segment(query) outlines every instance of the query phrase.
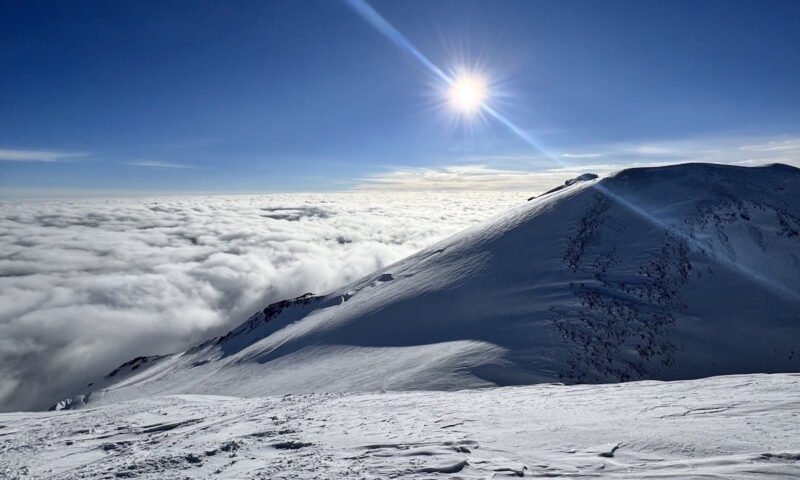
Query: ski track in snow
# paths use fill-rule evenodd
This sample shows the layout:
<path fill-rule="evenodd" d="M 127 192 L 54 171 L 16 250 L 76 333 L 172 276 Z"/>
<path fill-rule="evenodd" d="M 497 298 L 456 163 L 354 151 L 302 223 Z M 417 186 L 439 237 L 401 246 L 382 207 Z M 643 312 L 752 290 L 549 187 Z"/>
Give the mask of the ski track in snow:
<path fill-rule="evenodd" d="M 140 478 L 426 478 L 561 477 L 656 478 L 798 478 L 800 470 L 800 374 L 758 374 L 663 383 L 650 381 L 608 385 L 545 385 L 467 390 L 454 392 L 421 392 L 293 395 L 251 398 L 192 395 L 155 397 L 66 412 L 9 413 L 0 415 L 0 477 L 5 479 Z"/>

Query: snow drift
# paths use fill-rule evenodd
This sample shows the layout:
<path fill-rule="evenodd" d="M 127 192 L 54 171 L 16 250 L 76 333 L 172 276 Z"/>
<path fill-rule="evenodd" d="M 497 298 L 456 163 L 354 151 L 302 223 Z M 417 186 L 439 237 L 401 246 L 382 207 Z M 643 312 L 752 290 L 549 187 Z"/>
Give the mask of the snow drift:
<path fill-rule="evenodd" d="M 199 395 L 149 397 L 70 412 L 0 413 L 1 448 L 0 475 L 3 479 L 36 479 L 67 480 L 93 478 L 180 479 L 280 479 L 284 480 L 357 479 L 455 479 L 474 480 L 511 478 L 694 479 L 800 479 L 800 374 L 750 374 L 671 382 L 648 381 L 582 386 L 544 385 L 464 390 L 457 392 L 424 391 L 379 393 L 307 394 L 245 398 Z"/>
<path fill-rule="evenodd" d="M 337 291 L 322 296 L 306 295 L 270 305 L 229 333 L 177 354 L 133 360 L 56 406 L 60 408 L 160 394 L 192 393 L 249 396 L 290 393 L 388 390 L 451 389 L 548 382 L 595 383 L 647 379 L 684 379 L 736 373 L 800 371 L 800 170 L 783 165 L 750 168 L 703 164 L 625 170 L 605 178 L 573 182 L 484 224 L 469 229 Z"/>

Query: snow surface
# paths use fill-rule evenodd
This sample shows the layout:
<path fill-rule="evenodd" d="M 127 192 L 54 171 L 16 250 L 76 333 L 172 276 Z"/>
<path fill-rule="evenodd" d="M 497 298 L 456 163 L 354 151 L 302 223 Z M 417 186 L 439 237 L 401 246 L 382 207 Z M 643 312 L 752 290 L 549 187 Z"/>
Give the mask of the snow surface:
<path fill-rule="evenodd" d="M 0 479 L 144 478 L 159 479 L 188 478 L 340 479 L 353 478 L 492 478 L 517 477 L 696 478 L 799 478 L 800 466 L 800 374 L 758 374 L 669 382 L 648 381 L 598 385 L 543 385 L 440 392 L 313 394 L 250 398 L 193 395 L 152 397 L 73 411 L 0 414 Z"/>
<path fill-rule="evenodd" d="M 650 379 L 674 380 L 741 373 L 800 372 L 800 170 L 782 165 L 754 168 L 701 164 L 625 170 L 607 178 L 577 182 L 452 237 L 325 296 L 307 295 L 268 306 L 225 336 L 212 339 L 182 353 L 139 361 L 68 396 L 56 408 L 67 408 L 169 394 L 256 396 L 295 393 L 394 390 L 444 390 L 550 382 L 595 383 Z"/>
<path fill-rule="evenodd" d="M 305 294 L 268 305 L 228 333 L 180 353 L 136 357 L 55 404 L 56 411 L 0 414 L 0 478 L 378 478 L 419 477 L 486 478 L 507 476 L 653 478 L 798 478 L 800 469 L 800 374 L 759 372 L 798 372 L 800 363 L 800 170 L 780 165 L 756 168 L 692 164 L 669 167 L 625 170 L 607 178 L 577 180 L 482 225 L 478 225 L 326 295 Z"/>

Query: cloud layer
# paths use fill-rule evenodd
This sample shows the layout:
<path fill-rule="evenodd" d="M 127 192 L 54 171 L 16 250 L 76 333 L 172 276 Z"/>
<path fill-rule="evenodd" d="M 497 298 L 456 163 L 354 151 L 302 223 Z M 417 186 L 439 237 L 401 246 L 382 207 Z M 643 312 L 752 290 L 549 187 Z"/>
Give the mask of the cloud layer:
<path fill-rule="evenodd" d="M 267 303 L 308 292 L 325 292 L 397 260 L 467 226 L 524 201 L 525 195 L 505 192 L 461 193 L 366 193 L 193 197 L 0 203 L 0 379 L 0 410 L 46 408 L 61 392 L 102 375 L 133 356 L 176 352 L 233 326 Z"/>
<path fill-rule="evenodd" d="M 588 146 L 586 150 L 558 154 L 532 153 L 526 154 L 468 157 L 463 162 L 436 167 L 397 167 L 363 178 L 356 188 L 361 190 L 386 189 L 402 191 L 449 190 L 522 190 L 535 193 L 543 192 L 569 178 L 588 172 L 602 175 L 627 168 L 654 166 L 691 162 L 701 162 L 752 166 L 773 163 L 783 163 L 800 167 L 800 136 L 766 137 L 709 138 L 610 144 Z"/>
<path fill-rule="evenodd" d="M 0 149 L 0 161 L 6 161 L 27 162 L 31 161 L 48 162 L 87 156 L 83 153 L 74 153 L 53 151 L 39 150 Z"/>

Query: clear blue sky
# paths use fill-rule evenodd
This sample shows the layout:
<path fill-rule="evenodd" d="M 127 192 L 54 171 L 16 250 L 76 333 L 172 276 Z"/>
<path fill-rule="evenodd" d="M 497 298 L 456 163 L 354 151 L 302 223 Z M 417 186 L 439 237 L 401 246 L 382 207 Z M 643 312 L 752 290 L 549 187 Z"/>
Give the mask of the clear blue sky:
<path fill-rule="evenodd" d="M 396 169 L 419 169 L 479 163 L 490 168 L 545 168 L 546 163 L 508 163 L 536 152 L 497 120 L 460 121 L 443 108 L 439 80 L 406 51 L 396 46 L 346 4 L 334 0 L 242 1 L 1 1 L 0 13 L 0 187 L 10 188 L 190 191 L 268 191 L 341 189 Z M 551 158 L 592 159 L 614 155 L 613 145 L 701 144 L 703 139 L 773 138 L 790 142 L 800 133 L 800 1 L 733 1 L 382 1 L 369 4 L 433 62 L 446 71 L 460 67 L 477 68 L 492 80 L 491 105 L 544 146 Z"/>

